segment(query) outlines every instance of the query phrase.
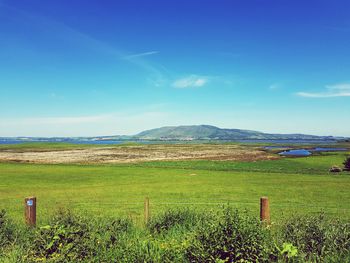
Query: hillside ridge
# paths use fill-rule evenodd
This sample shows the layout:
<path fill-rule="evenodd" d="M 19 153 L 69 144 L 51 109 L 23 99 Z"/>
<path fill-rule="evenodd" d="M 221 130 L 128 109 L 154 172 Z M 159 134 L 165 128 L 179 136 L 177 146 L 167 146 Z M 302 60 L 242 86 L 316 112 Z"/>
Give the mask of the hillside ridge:
<path fill-rule="evenodd" d="M 138 139 L 151 140 L 257 140 L 262 139 L 260 140 L 283 139 L 283 140 L 290 139 L 309 140 L 332 139 L 336 139 L 336 137 L 330 136 L 321 136 L 302 134 L 273 134 L 250 130 L 241 129 L 237 129 L 221 128 L 215 126 L 209 125 L 183 125 L 179 126 L 166 126 L 158 128 L 143 131 L 133 136 Z"/>

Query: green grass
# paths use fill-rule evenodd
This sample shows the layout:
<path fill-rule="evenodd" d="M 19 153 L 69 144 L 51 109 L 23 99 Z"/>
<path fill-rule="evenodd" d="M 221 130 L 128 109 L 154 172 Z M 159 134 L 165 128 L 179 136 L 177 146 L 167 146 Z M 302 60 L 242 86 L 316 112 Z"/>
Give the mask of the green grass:
<path fill-rule="evenodd" d="M 271 160 L 250 162 L 241 162 L 219 161 L 207 161 L 203 160 L 193 161 L 169 161 L 147 162 L 135 165 L 137 166 L 146 167 L 171 168 L 194 169 L 220 171 L 247 171 L 254 172 L 277 173 L 284 173 L 288 174 L 292 173 L 307 174 L 328 174 L 328 171 L 331 165 L 341 165 L 346 155 L 345 153 L 324 153 L 311 157 L 283 158 L 272 161 Z"/>
<path fill-rule="evenodd" d="M 85 148 L 89 148 L 96 147 L 96 145 L 90 144 L 73 144 L 61 142 L 23 142 L 25 143 L 11 144 L 4 144 L 0 145 L 0 150 L 12 150 L 29 151 L 33 150 L 38 151 L 44 151 L 63 150 L 78 149 Z"/>
<path fill-rule="evenodd" d="M 321 155 L 304 158 L 284 158 L 280 160 L 251 162 L 209 161 L 154 162 L 125 165 L 49 165 L 5 163 L 0 163 L 0 208 L 6 209 L 11 217 L 19 221 L 23 220 L 23 203 L 24 197 L 33 195 L 38 198 L 38 224 L 45 222 L 50 214 L 58 207 L 67 207 L 72 209 L 102 216 L 125 215 L 140 221 L 143 215 L 143 201 L 146 195 L 151 199 L 151 213 L 156 214 L 170 207 L 194 207 L 205 210 L 216 209 L 222 204 L 228 204 L 240 208 L 246 208 L 258 214 L 260 196 L 266 196 L 270 197 L 272 218 L 276 220 L 284 216 L 296 213 L 314 213 L 322 210 L 328 214 L 350 218 L 350 173 L 343 173 L 339 175 L 329 174 L 327 169 L 334 164 L 340 165 L 345 158 L 345 153 L 325 153 Z"/>

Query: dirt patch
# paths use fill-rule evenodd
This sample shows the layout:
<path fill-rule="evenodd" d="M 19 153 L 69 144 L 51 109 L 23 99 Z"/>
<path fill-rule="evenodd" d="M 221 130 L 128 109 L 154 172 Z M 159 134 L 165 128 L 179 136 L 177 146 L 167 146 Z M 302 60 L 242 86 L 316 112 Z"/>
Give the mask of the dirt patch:
<path fill-rule="evenodd" d="M 245 147 L 237 145 L 146 145 L 142 146 L 129 146 L 107 147 L 97 147 L 84 149 L 54 150 L 47 149 L 38 151 L 32 149 L 26 150 L 21 149 L 19 150 L 13 149 L 4 151 L 0 151 L 0 162 L 7 162 L 52 163 L 123 163 L 168 160 L 223 160 L 246 161 L 254 161 L 261 160 L 278 159 L 278 156 L 268 153 L 256 147 Z"/>

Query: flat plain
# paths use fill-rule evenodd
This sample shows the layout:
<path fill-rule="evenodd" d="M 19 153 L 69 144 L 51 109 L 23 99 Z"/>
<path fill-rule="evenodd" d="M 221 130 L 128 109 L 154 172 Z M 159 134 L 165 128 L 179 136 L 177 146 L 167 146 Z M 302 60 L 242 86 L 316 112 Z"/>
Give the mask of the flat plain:
<path fill-rule="evenodd" d="M 260 147 L 247 147 L 237 144 L 154 144 L 150 145 L 134 144 L 118 145 L 112 146 L 106 145 L 102 146 L 61 144 L 57 143 L 41 144 L 31 143 L 27 144 L 12 146 L 4 146 L 0 147 L 0 162 L 44 163 L 51 164 L 63 163 L 88 164 L 129 163 L 165 160 L 220 160 L 243 161 L 251 161 L 273 159 L 277 159 L 277 156 L 273 155 L 261 150 Z"/>
<path fill-rule="evenodd" d="M 142 221 L 143 213 L 143 201 L 146 196 L 150 198 L 151 214 L 156 214 L 168 208 L 189 207 L 201 210 L 216 210 L 227 204 L 242 209 L 247 209 L 258 214 L 260 196 L 268 196 L 270 200 L 272 220 L 277 221 L 292 214 L 314 213 L 322 211 L 327 214 L 350 218 L 350 173 L 344 172 L 337 174 L 329 173 L 329 168 L 333 165 L 341 165 L 349 152 L 327 152 L 308 157 L 292 158 L 283 158 L 272 152 L 266 152 L 261 146 L 208 144 L 196 145 L 129 145 L 110 147 L 40 144 L 25 144 L 12 146 L 0 146 L 1 161 L 0 166 L 0 208 L 6 209 L 10 216 L 21 222 L 23 218 L 23 201 L 26 196 L 36 196 L 38 200 L 38 224 L 45 222 L 51 213 L 62 207 L 93 215 L 104 216 L 113 216 L 120 215 L 127 216 L 136 221 Z M 37 159 L 28 160 L 28 154 L 44 156 L 52 156 L 52 152 L 64 154 L 82 150 L 97 151 L 119 151 L 128 152 L 130 159 L 133 151 L 133 159 L 126 161 L 117 154 L 106 163 L 93 158 L 84 162 L 73 160 L 68 162 L 57 159 Z M 17 154 L 15 159 L 7 159 L 2 156 Z M 159 155 L 167 157 L 163 158 L 154 157 Z"/>

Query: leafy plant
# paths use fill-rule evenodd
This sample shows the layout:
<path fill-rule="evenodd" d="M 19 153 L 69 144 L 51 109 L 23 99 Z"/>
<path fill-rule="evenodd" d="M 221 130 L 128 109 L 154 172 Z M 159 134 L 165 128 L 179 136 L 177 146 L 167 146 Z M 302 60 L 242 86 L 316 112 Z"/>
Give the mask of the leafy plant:
<path fill-rule="evenodd" d="M 281 256 L 287 261 L 292 258 L 297 256 L 298 252 L 298 249 L 293 244 L 289 243 L 283 243 L 283 245 L 282 249 L 281 249 L 277 247 L 277 249 L 280 253 Z"/>
<path fill-rule="evenodd" d="M 344 256 L 346 257 L 350 255 L 350 223 L 345 223 L 339 220 L 331 220 L 326 218 L 323 214 L 315 216 L 299 216 L 290 219 L 280 231 L 284 234 L 283 240 L 296 245 L 300 251 L 304 253 L 306 258 L 313 261 L 322 261 L 330 255 Z"/>
<path fill-rule="evenodd" d="M 5 210 L 0 210 L 0 250 L 11 244 L 15 239 L 16 238 L 15 227 L 8 217 Z"/>
<path fill-rule="evenodd" d="M 191 262 L 267 262 L 269 254 L 269 237 L 267 228 L 262 227 L 258 219 L 250 216 L 246 213 L 241 214 L 236 210 L 232 210 L 230 207 L 224 210 L 223 215 L 219 217 L 217 221 L 206 223 L 198 230 L 186 251 L 187 258 Z"/>
<path fill-rule="evenodd" d="M 240 212 L 228 207 L 218 213 L 207 213 L 204 217 L 202 213 L 186 210 L 172 210 L 158 216 L 151 221 L 147 228 L 135 227 L 128 219 L 88 218 L 73 214 L 66 210 L 59 211 L 51 220 L 48 225 L 36 228 L 19 227 L 11 222 L 4 211 L 0 211 L 0 262 L 170 262 L 289 262 L 350 262 L 350 222 L 338 219 L 328 218 L 321 214 L 314 216 L 307 215 L 290 218 L 281 225 L 273 225 L 267 228 L 262 225 L 256 216 L 252 216 L 245 212 Z"/>
<path fill-rule="evenodd" d="M 148 227 L 152 233 L 163 233 L 175 227 L 180 227 L 185 229 L 189 229 L 195 225 L 205 220 L 205 215 L 194 211 L 189 209 L 175 209 L 173 210 L 168 210 L 154 218 L 152 218 L 148 224 Z"/>
<path fill-rule="evenodd" d="M 31 249 L 28 256 L 28 260 L 35 258 L 42 260 L 42 261 L 49 260 L 56 262 L 72 262 L 78 262 L 93 255 L 94 251 L 99 245 L 91 234 L 91 228 L 87 220 L 79 216 L 74 215 L 70 212 L 61 210 L 54 218 L 50 224 L 39 228 L 38 229 L 35 234 Z"/>

